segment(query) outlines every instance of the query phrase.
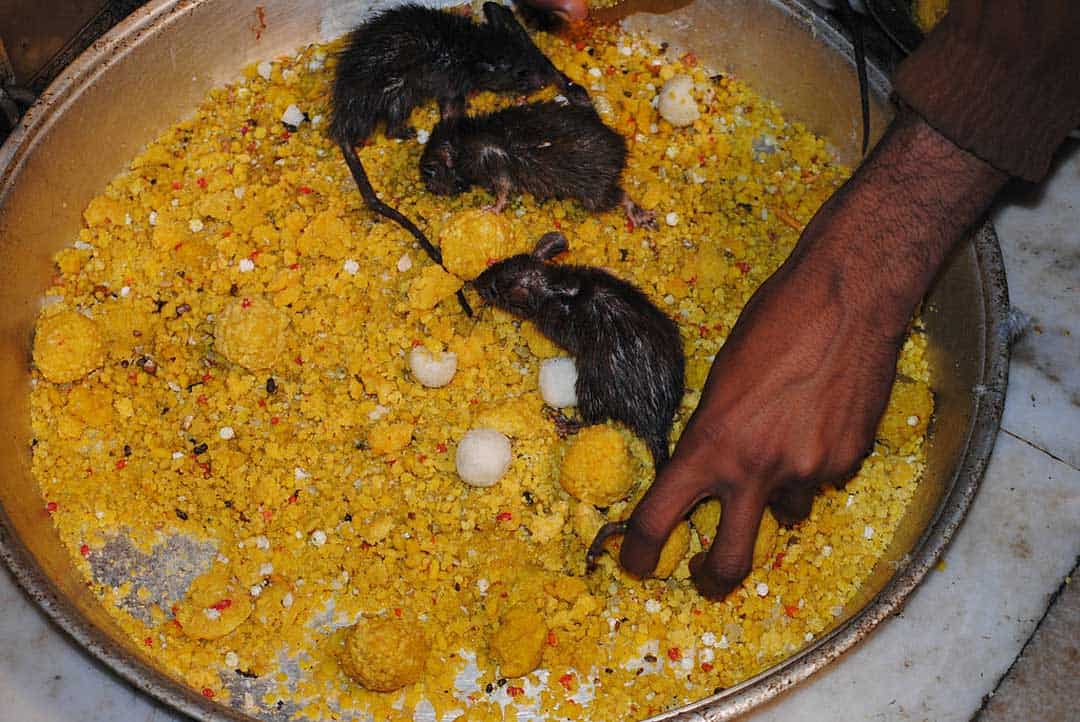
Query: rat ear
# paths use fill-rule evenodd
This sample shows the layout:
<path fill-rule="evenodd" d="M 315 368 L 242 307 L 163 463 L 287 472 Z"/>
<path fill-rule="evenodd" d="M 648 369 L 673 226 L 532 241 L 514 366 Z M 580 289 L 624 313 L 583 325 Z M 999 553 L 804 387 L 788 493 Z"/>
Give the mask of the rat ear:
<path fill-rule="evenodd" d="M 533 250 L 532 256 L 542 261 L 547 261 L 564 252 L 569 249 L 568 241 L 562 233 L 558 232 L 550 232 L 541 236 Z"/>

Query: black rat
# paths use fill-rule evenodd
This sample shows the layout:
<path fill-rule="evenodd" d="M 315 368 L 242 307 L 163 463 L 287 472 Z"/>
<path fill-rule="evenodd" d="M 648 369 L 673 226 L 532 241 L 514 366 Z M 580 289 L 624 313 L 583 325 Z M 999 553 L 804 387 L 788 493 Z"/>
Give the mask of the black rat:
<path fill-rule="evenodd" d="M 485 24 L 477 24 L 465 16 L 409 3 L 382 12 L 353 30 L 339 56 L 332 91 L 331 138 L 338 144 L 366 205 L 411 232 L 431 259 L 442 265 L 441 251 L 434 247 L 413 222 L 377 198 L 354 147 L 372 135 L 379 123 L 385 123 L 387 137 L 410 138 L 416 132 L 406 124 L 413 108 L 435 98 L 444 117 L 464 113 L 466 95 L 475 90 L 528 93 L 554 83 L 574 102 L 589 104 L 587 92 L 558 71 L 536 46 L 510 10 L 492 1 L 483 5 Z"/>
<path fill-rule="evenodd" d="M 685 362 L 682 342 L 676 324 L 633 285 L 597 267 L 553 264 L 548 261 L 569 248 L 567 239 L 559 232 L 542 235 L 531 254 L 519 254 L 490 265 L 473 283 L 483 300 L 535 324 L 542 333 L 574 356 L 578 375 L 575 387 L 582 424 L 591 425 L 609 418 L 622 422 L 645 441 L 653 458 L 657 470 L 669 459 L 668 439 L 673 419 L 683 394 Z"/>
<path fill-rule="evenodd" d="M 502 212 L 511 191 L 525 190 L 538 198 L 570 198 L 578 200 L 590 211 L 604 211 L 622 205 L 632 226 L 656 224 L 654 214 L 633 202 L 621 185 L 621 175 L 626 165 L 627 147 L 625 139 L 617 132 L 605 125 L 592 106 L 544 102 L 513 107 L 485 115 L 444 117 L 435 127 L 421 157 L 421 176 L 428 189 L 436 194 L 451 195 L 462 193 L 474 184 L 482 185 L 497 197 L 491 211 Z"/>

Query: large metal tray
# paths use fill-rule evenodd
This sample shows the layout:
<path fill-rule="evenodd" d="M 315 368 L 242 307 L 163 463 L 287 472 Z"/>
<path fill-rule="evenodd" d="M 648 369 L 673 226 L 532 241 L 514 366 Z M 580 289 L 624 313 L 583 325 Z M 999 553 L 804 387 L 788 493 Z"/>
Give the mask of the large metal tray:
<path fill-rule="evenodd" d="M 50 256 L 76 238 L 83 208 L 145 143 L 194 109 L 209 88 L 234 78 L 244 64 L 337 36 L 382 2 L 336 2 L 329 0 L 157 0 L 146 5 L 89 48 L 47 90 L 0 151 L 0 409 L 0 456 L 5 472 L 0 483 L 0 554 L 28 593 L 77 642 L 138 688 L 200 720 L 250 719 L 207 700 L 159 668 L 120 629 L 87 588 L 42 509 L 41 496 L 30 472 L 29 351 L 33 324 L 53 270 Z M 898 610 L 949 542 L 972 501 L 991 452 L 1001 416 L 1008 364 L 1005 324 L 1008 300 L 1001 255 L 993 229 L 987 225 L 956 248 L 924 306 L 937 408 L 928 449 L 928 469 L 892 545 L 864 587 L 828 634 L 750 681 L 656 719 L 719 720 L 738 715 L 800 683 L 845 652 Z M 706 64 L 740 76 L 832 142 L 842 160 L 856 163 L 860 122 L 849 43 L 812 4 L 798 0 L 698 0 L 691 4 L 645 0 L 624 22 L 694 51 Z M 887 79 L 871 67 L 875 137 L 890 118 Z"/>

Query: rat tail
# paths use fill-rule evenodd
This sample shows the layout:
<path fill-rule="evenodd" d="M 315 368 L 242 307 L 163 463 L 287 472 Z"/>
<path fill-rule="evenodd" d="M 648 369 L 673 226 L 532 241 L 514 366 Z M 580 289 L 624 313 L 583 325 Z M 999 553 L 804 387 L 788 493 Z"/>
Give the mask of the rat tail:
<path fill-rule="evenodd" d="M 444 268 L 441 251 L 433 246 L 421 230 L 405 216 L 379 199 L 370 183 L 359 157 L 351 143 L 345 142 L 338 142 L 347 165 L 366 205 L 379 214 L 395 222 L 411 233 L 431 260 Z M 472 310 L 462 290 L 458 290 L 457 297 L 459 304 L 467 316 L 472 316 Z"/>

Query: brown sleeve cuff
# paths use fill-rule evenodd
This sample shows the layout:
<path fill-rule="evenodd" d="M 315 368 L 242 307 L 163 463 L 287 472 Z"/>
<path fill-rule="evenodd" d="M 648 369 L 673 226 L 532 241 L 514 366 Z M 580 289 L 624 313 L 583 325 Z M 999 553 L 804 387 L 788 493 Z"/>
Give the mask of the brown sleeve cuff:
<path fill-rule="evenodd" d="M 945 137 L 1004 172 L 1034 182 L 1046 175 L 1054 151 L 1080 120 L 1080 8 L 1069 9 L 1066 3 L 969 2 L 958 0 L 953 4 L 970 6 L 948 16 L 898 68 L 893 82 L 897 96 Z M 1030 12 L 1032 5 L 1050 7 L 1048 12 Z M 1051 24 L 1033 23 L 1030 15 L 1045 15 L 1040 19 Z"/>

